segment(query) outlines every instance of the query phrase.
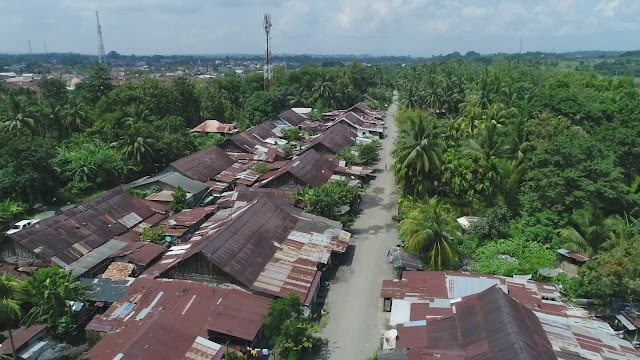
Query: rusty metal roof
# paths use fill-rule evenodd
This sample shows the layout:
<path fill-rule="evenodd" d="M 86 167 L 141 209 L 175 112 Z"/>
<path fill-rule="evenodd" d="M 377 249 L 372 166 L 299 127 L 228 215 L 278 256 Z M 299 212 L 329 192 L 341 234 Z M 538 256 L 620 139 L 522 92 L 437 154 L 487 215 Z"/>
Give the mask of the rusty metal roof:
<path fill-rule="evenodd" d="M 191 128 L 191 132 L 200 133 L 210 133 L 231 134 L 236 133 L 238 130 L 234 124 L 229 124 L 221 123 L 216 120 L 206 120 L 200 124 L 192 129 Z"/>
<path fill-rule="evenodd" d="M 305 150 L 313 148 L 318 145 L 322 145 L 333 152 L 335 154 L 345 147 L 349 147 L 354 145 L 356 140 L 357 134 L 352 128 L 342 123 L 337 123 L 326 131 L 322 133 L 312 140 L 305 148 Z"/>
<path fill-rule="evenodd" d="M 110 257 L 124 257 L 127 261 L 140 266 L 146 266 L 165 251 L 164 247 L 150 242 L 133 242 L 135 243 L 130 243 Z"/>
<path fill-rule="evenodd" d="M 296 127 L 303 122 L 307 120 L 307 118 L 301 115 L 295 111 L 291 109 L 288 110 L 278 115 L 279 116 L 277 117 L 286 122 L 293 127 Z"/>
<path fill-rule="evenodd" d="M 210 206 L 183 210 L 173 216 L 162 221 L 161 224 L 168 227 L 179 226 L 188 227 L 193 225 L 200 221 L 209 217 L 217 211 L 217 205 Z"/>
<path fill-rule="evenodd" d="M 574 253 L 568 250 L 564 249 L 558 249 L 557 252 L 566 257 L 572 258 L 573 259 L 579 262 L 583 262 L 583 263 L 589 260 L 590 259 L 586 256 L 582 254 Z"/>
<path fill-rule="evenodd" d="M 201 283 L 177 280 L 170 281 L 145 279 L 138 278 L 132 283 L 127 293 L 120 301 L 115 303 L 102 315 L 97 315 L 92 322 L 109 331 L 89 352 L 83 359 L 92 360 L 114 359 L 119 356 L 125 359 L 182 359 L 192 348 L 194 342 L 198 337 L 207 338 L 208 329 L 252 342 L 261 327 L 261 319 L 268 311 L 269 299 L 238 290 L 221 287 L 214 288 Z"/>
<path fill-rule="evenodd" d="M 187 177 L 197 181 L 204 182 L 208 181 L 233 164 L 234 160 L 225 153 L 227 152 L 216 146 L 212 146 L 185 157 L 171 163 L 171 167 L 175 169 L 182 174 Z"/>
<path fill-rule="evenodd" d="M 226 193 L 220 198 L 216 204 L 221 208 L 232 208 L 237 201 L 244 202 L 251 202 L 262 196 L 279 203 L 304 208 L 304 203 L 296 204 L 295 196 L 295 192 L 286 190 L 265 188 L 253 188 L 239 187 L 232 192 Z"/>
<path fill-rule="evenodd" d="M 332 252 L 344 252 L 349 242 L 351 234 L 341 230 L 340 223 L 305 213 L 295 208 L 280 204 L 260 196 L 258 199 L 231 211 L 225 216 L 211 219 L 202 225 L 189 242 L 173 248 L 155 265 L 147 270 L 143 276 L 156 277 L 177 264 L 199 252 L 203 253 L 212 263 L 240 283 L 253 290 L 281 297 L 295 292 L 304 302 L 314 285 L 318 270 L 318 264 L 326 264 Z"/>
<path fill-rule="evenodd" d="M 226 140 L 221 146 L 225 146 L 226 144 L 233 143 L 243 151 L 249 153 L 255 153 L 257 149 L 256 146 L 266 147 L 269 145 L 264 141 L 270 138 L 278 137 L 278 134 L 274 131 L 277 127 L 273 121 L 266 121 L 251 128 L 241 133 L 239 133 Z"/>
<path fill-rule="evenodd" d="M 262 187 L 268 184 L 284 174 L 289 173 L 300 180 L 302 183 L 312 187 L 319 187 L 328 182 L 334 172 L 336 165 L 332 162 L 324 157 L 313 149 L 310 149 L 301 155 L 291 160 L 283 167 L 275 171 L 265 174 L 253 187 Z"/>
<path fill-rule="evenodd" d="M 39 325 L 35 325 L 27 328 L 21 327 L 13 332 L 13 340 L 16 352 L 25 345 L 32 339 L 44 331 L 46 327 Z M 11 343 L 8 337 L 0 346 L 0 355 L 10 355 L 12 352 L 12 348 Z"/>
<path fill-rule="evenodd" d="M 22 246 L 34 252 L 46 261 L 50 261 L 61 267 L 65 267 L 102 245 L 117 235 L 123 234 L 156 213 L 146 203 L 124 191 L 121 187 L 117 187 L 90 201 L 66 211 L 61 214 L 36 223 L 35 225 L 9 236 Z"/>
<path fill-rule="evenodd" d="M 428 322 L 424 325 L 420 324 L 398 325 L 397 348 L 419 348 L 422 354 L 437 353 L 444 349 L 455 350 L 454 354 L 458 356 L 464 354 L 463 359 L 502 359 L 543 360 L 556 359 L 554 351 L 538 318 L 523 305 L 514 300 L 497 287 L 494 286 L 478 294 L 466 297 L 455 304 L 455 313 L 450 317 Z M 414 360 L 425 358 L 409 355 L 409 359 Z"/>

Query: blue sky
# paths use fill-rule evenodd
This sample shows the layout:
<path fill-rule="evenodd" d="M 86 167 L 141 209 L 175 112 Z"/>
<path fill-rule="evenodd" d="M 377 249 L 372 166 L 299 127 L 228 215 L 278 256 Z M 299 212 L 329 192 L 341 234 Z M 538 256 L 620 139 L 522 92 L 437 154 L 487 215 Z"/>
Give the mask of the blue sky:
<path fill-rule="evenodd" d="M 265 12 L 271 13 L 273 20 L 273 48 L 276 53 L 408 55 L 421 56 L 473 50 L 483 53 L 517 52 L 522 38 L 523 50 L 568 51 L 596 49 L 605 50 L 621 50 L 640 49 L 640 0 L 319 0 L 0 0 L 0 52 L 27 52 L 29 39 L 35 52 L 44 52 L 44 40 L 50 52 L 76 52 L 95 54 L 97 47 L 94 10 L 100 10 L 106 52 L 113 50 L 123 54 L 169 54 L 262 53 L 264 46 L 261 18 Z"/>

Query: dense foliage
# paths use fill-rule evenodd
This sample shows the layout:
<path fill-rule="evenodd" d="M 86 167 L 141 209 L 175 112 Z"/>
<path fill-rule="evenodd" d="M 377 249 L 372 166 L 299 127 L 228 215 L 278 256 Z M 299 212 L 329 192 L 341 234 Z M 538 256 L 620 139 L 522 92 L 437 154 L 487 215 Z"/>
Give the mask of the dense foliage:
<path fill-rule="evenodd" d="M 638 242 L 639 186 L 640 167 L 637 158 L 640 147 L 640 91 L 632 79 L 599 77 L 591 73 L 566 72 L 553 67 L 508 63 L 494 59 L 489 65 L 455 62 L 406 68 L 397 76 L 402 109 L 396 119 L 400 131 L 393 154 L 395 161 L 394 172 L 404 195 L 414 198 L 401 206 L 400 232 L 408 249 L 428 259 L 442 247 L 417 224 L 428 226 L 430 232 L 448 234 L 454 247 L 446 247 L 448 253 L 458 252 L 465 261 L 438 262 L 426 261 L 431 268 L 464 268 L 479 272 L 508 275 L 517 274 L 537 274 L 537 269 L 553 267 L 556 249 L 563 247 L 576 252 L 599 256 L 581 270 L 576 293 L 596 297 L 634 294 L 635 269 L 628 267 Z M 481 217 L 469 231 L 457 228 L 460 239 L 442 228 L 464 215 Z M 430 218 L 443 206 L 450 206 L 453 212 L 435 222 Z"/>
<path fill-rule="evenodd" d="M 387 98 L 393 83 L 390 69 L 353 63 L 344 67 L 324 68 L 313 65 L 305 65 L 294 71 L 276 69 L 273 90 L 264 92 L 262 74 L 250 74 L 242 79 L 233 74 L 200 83 L 182 77 L 168 82 L 148 77 L 116 86 L 112 84 L 108 69 L 95 65 L 89 71 L 89 75 L 72 90 L 68 90 L 64 81 L 50 77 L 40 82 L 40 94 L 24 89 L 0 89 L 0 141 L 4 145 L 0 151 L 0 200 L 9 199 L 27 212 L 33 212 L 33 207 L 80 201 L 92 194 L 152 173 L 173 161 L 198 150 L 222 142 L 225 138 L 218 135 L 196 137 L 188 130 L 206 119 L 213 118 L 223 122 L 233 122 L 242 130 L 274 117 L 282 111 L 294 106 L 309 106 L 317 109 L 314 113 L 348 107 L 361 100 L 366 92 Z M 16 219 L 22 211 L 6 211 L 3 207 L 0 215 L 4 222 Z M 287 138 L 300 138 L 299 130 L 286 132 Z"/>
<path fill-rule="evenodd" d="M 350 186 L 346 181 L 340 180 L 333 180 L 317 188 L 312 189 L 304 188 L 300 190 L 296 197 L 299 200 L 306 202 L 306 211 L 316 215 L 339 221 L 344 225 L 351 225 L 354 220 L 355 212 L 354 208 L 358 199 L 359 189 Z"/>

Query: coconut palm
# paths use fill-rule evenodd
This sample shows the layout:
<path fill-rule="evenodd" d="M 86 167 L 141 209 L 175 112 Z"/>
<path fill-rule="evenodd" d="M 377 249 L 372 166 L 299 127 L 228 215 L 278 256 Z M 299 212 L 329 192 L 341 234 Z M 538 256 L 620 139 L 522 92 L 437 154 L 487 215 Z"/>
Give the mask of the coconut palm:
<path fill-rule="evenodd" d="M 330 99 L 334 92 L 332 84 L 327 74 L 322 74 L 322 75 L 318 82 L 313 86 L 312 91 L 314 97 L 318 100 L 325 100 Z"/>
<path fill-rule="evenodd" d="M 400 234 L 403 238 L 409 252 L 420 255 L 426 259 L 430 270 L 440 270 L 453 268 L 457 266 L 458 262 L 458 251 L 453 241 L 453 237 L 457 235 L 457 229 L 458 225 L 450 207 L 441 203 L 437 198 L 431 198 L 427 203 L 420 205 L 408 213 L 400 223 Z"/>
<path fill-rule="evenodd" d="M 588 256 L 593 256 L 600 245 L 604 243 L 607 236 L 607 232 L 603 222 L 604 220 L 603 212 L 592 206 L 578 210 L 571 218 L 570 226 L 555 231 L 563 242 L 564 240 L 563 248 L 578 253 L 582 253 Z"/>
<path fill-rule="evenodd" d="M 466 99 L 464 107 L 478 107 L 482 110 L 487 110 L 493 103 L 499 91 L 499 81 L 487 71 L 476 81 L 476 82 L 469 87 L 466 93 Z"/>
<path fill-rule="evenodd" d="M 412 109 L 420 109 L 422 104 L 421 94 L 419 92 L 416 86 L 412 84 L 409 84 L 403 94 L 400 104 L 403 108 Z"/>
<path fill-rule="evenodd" d="M 293 95 L 291 95 L 287 96 L 288 106 L 293 107 L 300 106 L 305 107 L 309 105 L 309 100 L 308 102 L 309 97 L 308 93 L 303 90 L 305 89 L 300 88 L 299 87 Z"/>
<path fill-rule="evenodd" d="M 604 225 L 606 233 L 606 239 L 600 246 L 601 249 L 607 250 L 611 250 L 622 246 L 638 236 L 640 231 L 640 224 L 639 220 L 625 213 L 624 216 L 617 215 L 613 215 L 604 220 Z"/>
<path fill-rule="evenodd" d="M 485 124 L 480 131 L 477 138 L 471 138 L 467 139 L 462 142 L 462 149 L 463 153 L 473 156 L 477 156 L 482 158 L 488 162 L 493 158 L 497 158 L 505 156 L 509 152 L 509 147 L 506 143 L 500 131 L 500 126 L 496 123 L 492 121 L 492 122 Z"/>
<path fill-rule="evenodd" d="M 406 194 L 411 194 L 415 197 L 425 196 L 428 189 L 429 179 L 434 173 L 438 171 L 441 165 L 443 157 L 442 152 L 444 146 L 439 137 L 434 121 L 421 114 L 415 117 L 410 118 L 407 124 L 407 130 L 402 132 L 398 137 L 396 141 L 396 146 L 392 153 L 394 160 L 394 171 L 397 181 L 402 187 Z"/>
<path fill-rule="evenodd" d="M 512 155 L 518 162 L 522 163 L 525 158 L 527 153 L 533 149 L 533 144 L 529 140 L 529 131 L 526 125 L 526 120 L 523 118 L 517 118 L 510 123 L 511 137 L 511 149 Z"/>
<path fill-rule="evenodd" d="M 151 158 L 153 155 L 156 142 L 152 139 L 145 136 L 144 124 L 136 122 L 133 120 L 129 120 L 125 125 L 125 133 L 120 143 L 122 149 L 125 155 L 133 161 L 140 164 Z"/>
<path fill-rule="evenodd" d="M 6 99 L 5 109 L 4 114 L 0 113 L 0 118 L 1 122 L 0 125 L 4 130 L 13 131 L 21 128 L 25 128 L 32 132 L 35 128 L 35 121 L 29 116 L 27 107 L 24 100 L 19 97 L 10 94 Z"/>
<path fill-rule="evenodd" d="M 442 80 L 439 76 L 432 75 L 426 80 L 424 88 L 424 106 L 431 109 L 436 110 L 441 110 L 444 96 L 442 88 L 443 88 Z"/>
<path fill-rule="evenodd" d="M 127 109 L 127 114 L 128 116 L 123 119 L 124 123 L 130 122 L 137 123 L 149 123 L 150 112 L 138 103 L 134 103 L 132 106 Z"/>
<path fill-rule="evenodd" d="M 20 318 L 21 314 L 21 308 L 18 299 L 21 282 L 14 278 L 8 275 L 0 276 L 0 319 L 4 323 L 9 323 L 14 320 Z M 13 359 L 16 360 L 15 348 L 11 326 L 9 326 L 9 335 Z"/>
<path fill-rule="evenodd" d="M 87 111 L 86 106 L 76 98 L 69 102 L 65 107 L 63 112 L 64 124 L 65 127 L 70 130 L 73 129 L 81 129 L 85 126 L 88 119 Z"/>
<path fill-rule="evenodd" d="M 63 108 L 54 102 L 50 100 L 41 103 L 38 109 L 40 129 L 40 136 L 49 136 L 50 127 L 48 125 L 56 129 L 60 129 L 62 124 L 63 112 Z"/>

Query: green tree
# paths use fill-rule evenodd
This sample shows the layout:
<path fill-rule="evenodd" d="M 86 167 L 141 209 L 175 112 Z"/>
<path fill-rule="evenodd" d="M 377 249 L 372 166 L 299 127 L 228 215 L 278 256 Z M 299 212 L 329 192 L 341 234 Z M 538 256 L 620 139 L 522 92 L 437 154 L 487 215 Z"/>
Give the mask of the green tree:
<path fill-rule="evenodd" d="M 38 83 L 38 85 L 42 92 L 42 96 L 45 101 L 50 101 L 59 106 L 64 105 L 68 98 L 68 92 L 65 81 L 57 78 L 53 78 L 49 77 L 42 80 Z"/>
<path fill-rule="evenodd" d="M 359 162 L 365 165 L 371 165 L 379 160 L 379 155 L 380 143 L 377 139 L 367 144 L 358 145 L 357 148 L 358 153 L 357 155 Z"/>
<path fill-rule="evenodd" d="M 89 76 L 82 82 L 77 85 L 76 88 L 84 102 L 91 106 L 97 104 L 103 97 L 111 92 L 114 87 L 111 83 L 109 69 L 97 63 L 91 67 Z"/>
<path fill-rule="evenodd" d="M 253 170 L 258 173 L 263 174 L 267 174 L 265 173 L 269 172 L 269 167 L 265 164 L 260 163 L 255 166 L 254 166 Z"/>
<path fill-rule="evenodd" d="M 352 152 L 351 147 L 343 147 L 336 155 L 337 160 L 345 161 L 345 162 L 347 166 L 357 165 L 359 162 L 358 156 Z"/>
<path fill-rule="evenodd" d="M 439 270 L 457 268 L 459 255 L 458 250 L 453 240 L 457 236 L 459 225 L 456 220 L 452 210 L 449 206 L 444 204 L 437 198 L 431 198 L 425 203 L 408 212 L 401 222 L 399 233 L 405 241 L 408 251 L 418 255 L 425 259 L 430 270 Z"/>
<path fill-rule="evenodd" d="M 20 202 L 15 202 L 10 199 L 5 199 L 0 202 L 0 224 L 5 224 L 13 220 L 19 216 L 24 212 L 25 208 L 24 204 L 18 203 Z"/>
<path fill-rule="evenodd" d="M 16 356 L 11 323 L 16 320 L 19 319 L 22 314 L 20 303 L 18 299 L 21 283 L 16 279 L 8 275 L 0 276 L 0 320 L 2 320 L 3 324 L 9 324 L 8 329 L 11 347 L 12 358 L 15 360 Z"/>
<path fill-rule="evenodd" d="M 0 114 L 1 128 L 5 131 L 13 131 L 24 128 L 32 132 L 35 128 L 35 121 L 30 117 L 25 100 L 13 95 L 9 95 L 5 101 L 4 114 Z"/>
<path fill-rule="evenodd" d="M 310 213 L 346 223 L 350 222 L 351 218 L 340 213 L 340 209 L 344 207 L 351 207 L 359 192 L 356 188 L 352 187 L 346 182 L 342 180 L 335 181 L 331 181 L 317 188 L 305 191 L 306 195 L 304 199 L 307 206 L 306 209 Z"/>
<path fill-rule="evenodd" d="M 80 129 L 84 128 L 87 123 L 88 117 L 86 106 L 76 98 L 73 98 L 65 107 L 63 111 L 64 124 L 67 129 Z"/>
<path fill-rule="evenodd" d="M 173 198 L 170 204 L 170 209 L 174 214 L 178 213 L 183 210 L 188 208 L 187 195 L 186 191 L 181 187 L 179 186 L 173 190 Z"/>
<path fill-rule="evenodd" d="M 483 126 L 477 138 L 470 138 L 463 141 L 462 146 L 463 152 L 471 156 L 479 156 L 487 162 L 496 157 L 503 157 L 508 153 L 509 148 L 505 141 L 505 139 L 500 131 L 500 125 L 492 121 Z"/>
<path fill-rule="evenodd" d="M 22 320 L 22 324 L 27 327 L 36 324 L 44 325 L 51 336 L 59 340 L 67 340 L 78 330 L 73 326 L 75 315 L 73 309 L 73 302 L 79 302 L 85 304 L 88 298 L 87 292 L 92 287 L 83 286 L 79 281 L 75 280 L 71 272 L 67 272 L 55 267 L 37 269 L 30 278 L 26 281 L 21 289 L 21 299 L 28 311 Z"/>
<path fill-rule="evenodd" d="M 437 132 L 433 121 L 422 115 L 419 115 L 414 117 L 410 118 L 404 130 L 400 132 L 396 141 L 396 145 L 392 153 L 394 160 L 394 173 L 396 177 L 396 181 L 401 185 L 404 193 L 412 195 L 416 197 L 425 197 L 430 184 L 430 181 L 440 169 L 443 157 L 442 153 L 444 146 Z"/>
<path fill-rule="evenodd" d="M 284 138 L 288 141 L 297 141 L 302 139 L 302 134 L 299 129 L 293 128 L 291 129 L 285 129 L 282 131 Z"/>
<path fill-rule="evenodd" d="M 165 238 L 165 233 L 164 229 L 160 226 L 156 226 L 154 227 L 150 227 L 144 228 L 141 234 L 141 237 L 143 241 L 151 242 L 157 244 L 162 245 L 166 245 Z"/>

